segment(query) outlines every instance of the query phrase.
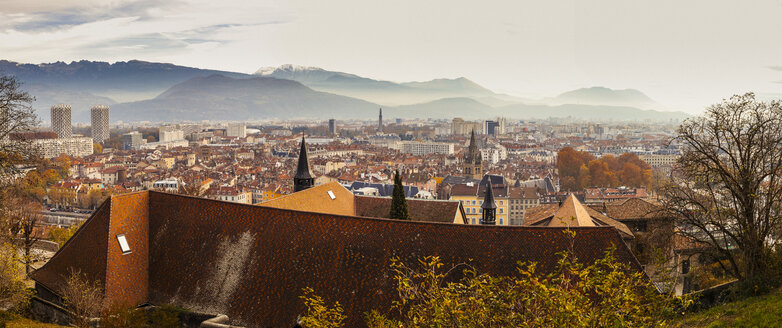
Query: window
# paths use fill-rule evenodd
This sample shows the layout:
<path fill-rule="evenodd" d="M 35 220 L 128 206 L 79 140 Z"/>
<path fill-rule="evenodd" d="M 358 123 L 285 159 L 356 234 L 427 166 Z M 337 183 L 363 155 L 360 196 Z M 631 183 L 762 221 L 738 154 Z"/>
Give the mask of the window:
<path fill-rule="evenodd" d="M 333 190 L 328 190 L 327 192 L 330 198 L 333 200 L 336 198 L 333 192 L 331 191 Z"/>
<path fill-rule="evenodd" d="M 116 236 L 123 255 L 131 253 L 131 250 L 124 234 L 120 234 Z"/>
<path fill-rule="evenodd" d="M 681 264 L 681 272 L 682 274 L 686 274 L 689 272 L 690 266 L 690 261 L 688 260 L 683 260 Z"/>
<path fill-rule="evenodd" d="M 499 211 L 501 214 L 504 213 L 503 208 L 500 208 Z"/>
<path fill-rule="evenodd" d="M 633 227 L 635 228 L 633 230 L 636 232 L 646 232 L 647 230 L 647 222 L 645 221 L 638 221 L 637 223 L 636 221 Z"/>
<path fill-rule="evenodd" d="M 472 205 L 476 205 L 476 201 L 474 199 L 472 202 Z"/>
<path fill-rule="evenodd" d="M 504 219 L 500 218 L 499 223 L 501 226 L 503 224 L 503 220 Z"/>

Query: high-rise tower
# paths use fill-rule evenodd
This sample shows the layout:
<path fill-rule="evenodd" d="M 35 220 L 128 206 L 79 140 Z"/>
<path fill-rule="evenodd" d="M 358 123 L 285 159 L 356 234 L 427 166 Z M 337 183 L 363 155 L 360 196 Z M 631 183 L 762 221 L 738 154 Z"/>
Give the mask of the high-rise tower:
<path fill-rule="evenodd" d="M 307 151 L 304 135 L 302 138 L 296 173 L 294 177 L 294 192 L 301 191 L 310 188 L 314 185 L 314 179 L 310 171 L 309 167 Z"/>
<path fill-rule="evenodd" d="M 71 138 L 72 136 L 71 106 L 62 104 L 59 104 L 51 107 L 51 123 L 52 129 L 58 136 L 58 138 Z"/>
<path fill-rule="evenodd" d="M 378 132 L 383 132 L 383 125 L 382 112 L 382 108 L 380 108 L 379 111 L 378 129 Z"/>
<path fill-rule="evenodd" d="M 329 133 L 333 135 L 334 135 L 337 133 L 336 120 L 334 119 L 329 119 L 328 123 Z"/>
<path fill-rule="evenodd" d="M 104 105 L 96 105 L 91 108 L 91 133 L 94 143 L 100 143 L 110 138 L 109 129 L 109 107 Z"/>
<path fill-rule="evenodd" d="M 483 175 L 484 171 L 481 153 L 477 146 L 477 143 L 475 137 L 475 132 L 474 129 L 471 133 L 471 137 L 467 152 L 465 153 L 463 166 L 464 174 L 466 178 L 476 179 L 481 179 Z"/>

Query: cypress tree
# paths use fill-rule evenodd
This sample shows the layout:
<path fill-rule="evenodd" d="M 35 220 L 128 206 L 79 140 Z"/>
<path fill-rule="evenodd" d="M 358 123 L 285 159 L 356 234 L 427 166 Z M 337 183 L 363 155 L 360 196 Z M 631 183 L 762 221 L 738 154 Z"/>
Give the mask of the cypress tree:
<path fill-rule="evenodd" d="M 400 175 L 398 170 L 396 170 L 394 178 L 394 187 L 392 195 L 392 200 L 389 217 L 393 219 L 409 220 L 408 210 L 403 187 L 401 175 Z"/>

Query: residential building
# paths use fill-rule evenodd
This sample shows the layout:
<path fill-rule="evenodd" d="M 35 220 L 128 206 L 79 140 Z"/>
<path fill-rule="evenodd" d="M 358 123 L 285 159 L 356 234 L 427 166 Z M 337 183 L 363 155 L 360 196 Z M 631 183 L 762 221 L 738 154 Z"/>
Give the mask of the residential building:
<path fill-rule="evenodd" d="M 137 131 L 132 131 L 121 136 L 122 149 L 125 150 L 139 149 L 142 144 L 142 134 Z"/>
<path fill-rule="evenodd" d="M 242 122 L 243 123 L 232 123 L 228 124 L 227 132 L 227 136 L 231 137 L 235 137 L 244 138 L 247 136 L 246 128 L 246 124 Z"/>
<path fill-rule="evenodd" d="M 159 142 L 169 142 L 179 140 L 183 140 L 185 135 L 184 131 L 173 126 L 165 126 L 159 128 L 159 136 L 158 138 Z"/>
<path fill-rule="evenodd" d="M 483 205 L 485 201 L 487 187 L 491 182 L 492 190 L 492 197 L 495 201 L 496 209 L 495 219 L 496 225 L 510 225 L 509 218 L 509 210 L 508 193 L 509 189 L 504 177 L 496 175 L 485 175 L 479 183 L 470 182 L 451 186 L 449 199 L 461 202 L 464 208 L 467 219 L 467 224 L 480 224 L 483 217 Z"/>
<path fill-rule="evenodd" d="M 536 187 L 521 187 L 517 180 L 517 186 L 511 187 L 509 191 L 509 215 L 510 225 L 523 225 L 524 214 L 527 208 L 539 206 L 540 204 L 540 198 Z"/>
<path fill-rule="evenodd" d="M 72 138 L 72 129 L 71 106 L 63 104 L 59 104 L 51 107 L 51 123 L 52 131 L 58 135 L 58 138 Z"/>
<path fill-rule="evenodd" d="M 445 154 L 450 155 L 454 153 L 454 143 L 431 142 L 411 141 L 400 142 L 402 143 L 401 152 L 406 153 L 412 154 L 418 156 L 432 154 Z"/>
<path fill-rule="evenodd" d="M 91 108 L 91 133 L 94 143 L 101 143 L 106 140 L 110 138 L 109 123 L 109 107 L 104 105 L 96 105 Z"/>
<path fill-rule="evenodd" d="M 214 193 L 215 198 L 219 200 L 235 203 L 246 204 L 252 204 L 252 193 L 243 191 L 235 187 L 219 187 Z"/>
<path fill-rule="evenodd" d="M 93 153 L 93 142 L 92 138 L 83 136 L 76 136 L 74 137 L 51 139 L 36 139 L 32 142 L 39 147 L 44 158 L 53 158 L 64 154 L 69 156 L 80 157 L 89 155 Z"/>

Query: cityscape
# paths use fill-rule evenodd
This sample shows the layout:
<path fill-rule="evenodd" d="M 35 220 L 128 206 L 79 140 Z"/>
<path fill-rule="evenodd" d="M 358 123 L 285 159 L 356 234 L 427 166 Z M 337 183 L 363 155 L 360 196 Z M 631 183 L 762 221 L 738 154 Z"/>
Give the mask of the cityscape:
<path fill-rule="evenodd" d="M 668 17 L 705 51 L 711 49 L 712 34 L 690 29 L 663 5 L 650 5 L 646 13 L 617 4 L 604 4 L 639 20 L 631 29 L 656 44 L 660 59 L 638 54 L 671 78 L 652 81 L 658 74 L 646 68 L 615 70 L 583 57 L 572 71 L 554 49 L 570 38 L 552 30 L 531 33 L 528 24 L 493 8 L 540 10 L 539 24 L 558 15 L 550 5 L 501 3 L 472 10 L 458 3 L 442 18 L 439 7 L 413 4 L 420 16 L 392 33 L 379 26 L 357 31 L 339 21 L 324 27 L 319 14 L 344 15 L 351 4 L 273 3 L 247 5 L 261 15 L 249 17 L 233 2 L 218 6 L 186 1 L 179 5 L 125 0 L 114 4 L 28 4 L 14 0 L 0 15 L 8 20 L 0 38 L 0 112 L 0 327 L 778 327 L 782 313 L 782 98 L 778 80 L 782 63 L 763 60 L 762 70 L 746 63 L 761 58 L 754 52 L 734 62 L 721 55 L 702 56 L 648 17 Z M 635 59 L 610 55 L 613 44 L 598 46 L 578 29 L 607 32 L 589 21 L 602 17 L 619 26 L 627 23 L 578 4 L 566 8 L 575 13 L 573 54 L 600 53 L 620 67 L 635 66 Z M 334 35 L 306 36 L 283 42 L 269 36 L 299 35 L 288 28 L 348 32 L 345 40 L 366 40 L 363 46 L 339 50 Z M 374 66 L 361 56 L 377 42 L 373 33 L 420 55 L 426 66 L 394 50 L 375 58 Z M 535 42 L 553 61 L 550 76 L 509 78 L 520 71 L 539 72 L 528 61 L 547 59 L 509 41 Z M 28 51 L 30 46 L 61 38 L 74 41 L 59 58 Z M 767 38 L 779 36 L 779 19 L 735 27 Z M 384 22 L 406 5 L 358 6 Z M 483 35 L 471 42 L 498 47 L 496 53 L 483 49 L 464 50 L 454 36 Z M 782 6 L 770 1 L 747 6 L 758 17 L 782 12 Z M 604 38 L 637 50 L 636 40 L 612 28 Z M 472 16 L 483 25 L 468 33 L 452 18 Z M 324 46 L 322 53 L 304 56 L 298 43 L 306 40 Z M 238 53 L 254 50 L 263 41 L 262 66 Z M 713 16 L 730 15 L 734 4 L 712 3 Z M 770 54 L 782 54 L 780 46 L 746 42 Z M 711 60 L 726 66 L 726 77 L 713 78 Z M 694 67 L 685 74 L 674 68 L 687 61 Z M 287 64 L 289 59 L 335 69 Z M 463 50 L 446 61 L 442 51 Z M 495 59 L 476 65 L 487 54 L 496 54 Z M 87 27 L 103 26 L 115 36 Z M 204 15 L 221 7 L 225 15 Z M 682 53 L 672 62 L 667 51 Z"/>

